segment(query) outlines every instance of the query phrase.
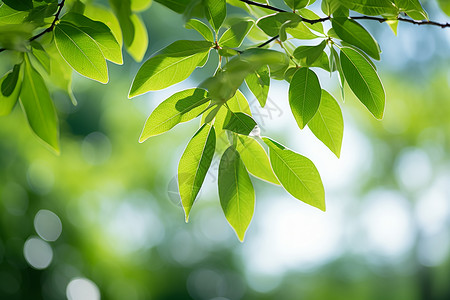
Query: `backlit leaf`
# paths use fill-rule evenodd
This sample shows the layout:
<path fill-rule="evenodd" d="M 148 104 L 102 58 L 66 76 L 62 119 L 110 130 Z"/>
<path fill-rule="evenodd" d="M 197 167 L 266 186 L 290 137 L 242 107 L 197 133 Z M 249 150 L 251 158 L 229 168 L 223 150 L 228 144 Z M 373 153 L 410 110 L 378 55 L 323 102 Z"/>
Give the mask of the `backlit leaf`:
<path fill-rule="evenodd" d="M 203 0 L 205 8 L 205 14 L 208 21 L 215 30 L 217 32 L 221 26 L 226 16 L 226 1 L 224 0 Z"/>

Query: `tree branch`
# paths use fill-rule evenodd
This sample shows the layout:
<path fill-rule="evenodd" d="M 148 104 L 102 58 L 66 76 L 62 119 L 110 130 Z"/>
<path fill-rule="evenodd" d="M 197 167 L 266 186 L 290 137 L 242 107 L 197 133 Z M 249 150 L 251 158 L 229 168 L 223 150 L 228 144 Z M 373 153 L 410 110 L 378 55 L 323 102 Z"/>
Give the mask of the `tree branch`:
<path fill-rule="evenodd" d="M 440 23 L 438 22 L 425 20 L 419 21 L 414 20 L 401 17 L 397 17 L 396 20 L 417 25 L 428 25 L 437 26 L 443 28 L 450 28 L 450 23 Z M 285 10 L 269 5 L 259 3 L 254 1 L 248 0 L 238 0 L 247 4 L 267 9 L 278 12 L 290 12 Z M 356 20 L 372 20 L 377 21 L 381 23 L 388 21 L 389 20 L 381 17 L 365 16 L 350 16 L 349 19 Z M 317 19 L 310 19 L 302 18 L 302 21 L 311 24 L 313 24 L 328 21 L 332 17 L 328 16 L 323 18 Z"/>
<path fill-rule="evenodd" d="M 56 23 L 59 19 L 60 14 L 65 3 L 65 0 L 63 0 L 58 4 L 58 8 L 54 16 L 54 18 L 51 24 L 48 28 L 36 35 L 31 37 L 28 41 L 31 42 L 42 36 L 46 33 L 53 31 L 54 27 L 55 27 Z M 2 52 L 9 49 L 4 48 L 0 48 L 0 52 Z"/>

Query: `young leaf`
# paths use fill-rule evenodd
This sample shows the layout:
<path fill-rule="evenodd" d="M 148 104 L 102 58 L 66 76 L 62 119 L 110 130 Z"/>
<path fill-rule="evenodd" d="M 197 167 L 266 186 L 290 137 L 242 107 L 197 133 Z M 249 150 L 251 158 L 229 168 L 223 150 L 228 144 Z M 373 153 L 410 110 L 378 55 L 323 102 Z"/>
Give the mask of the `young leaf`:
<path fill-rule="evenodd" d="M 208 106 L 209 99 L 207 98 L 207 94 L 205 90 L 193 88 L 175 93 L 156 107 L 147 120 L 144 127 L 139 140 L 141 143 L 150 137 L 164 133 L 180 123 L 186 122 L 195 118 Z"/>
<path fill-rule="evenodd" d="M 319 174 L 315 166 L 312 161 L 305 157 L 288 149 L 282 145 L 268 138 L 263 138 L 263 140 L 269 147 L 270 162 L 274 172 L 282 186 L 294 197 L 302 201 L 323 211 L 325 211 L 325 194 L 323 185 Z"/>
<path fill-rule="evenodd" d="M 180 160 L 178 167 L 178 182 L 179 192 L 185 215 L 186 222 L 188 222 L 190 211 L 199 192 L 211 163 L 215 150 L 216 139 L 213 125 L 204 124 L 194 135 L 188 144 Z"/>
<path fill-rule="evenodd" d="M 13 70 L 5 74 L 0 80 L 0 116 L 4 116 L 10 113 L 14 107 L 17 101 L 21 89 L 23 73 L 22 67 L 19 64 L 14 66 Z"/>
<path fill-rule="evenodd" d="M 255 195 L 252 183 L 245 167 L 241 160 L 238 152 L 231 146 L 223 154 L 219 165 L 218 182 L 219 196 L 221 205 L 226 218 L 236 233 L 241 242 L 243 241 L 247 229 L 251 221 L 254 212 L 255 200 Z"/>
<path fill-rule="evenodd" d="M 242 160 L 249 173 L 258 178 L 265 181 L 278 185 L 280 184 L 274 174 L 272 169 L 267 155 L 264 149 L 259 142 L 254 139 L 250 137 L 244 136 L 238 136 L 236 148 L 239 153 Z"/>
<path fill-rule="evenodd" d="M 140 68 L 132 84 L 129 95 L 129 99 L 150 91 L 163 89 L 188 78 L 189 76 L 204 58 L 213 45 L 210 41 L 196 41 L 180 40 L 173 43 L 162 50 L 156 55 L 147 60 Z"/>
<path fill-rule="evenodd" d="M 45 143 L 51 147 L 55 152 L 59 153 L 59 133 L 58 122 L 55 108 L 48 91 L 45 82 L 41 76 L 32 66 L 27 55 L 25 55 L 24 68 L 24 75 L 20 95 L 20 102 L 29 124 L 34 133 Z"/>
<path fill-rule="evenodd" d="M 110 28 L 103 23 L 98 21 L 94 21 L 83 15 L 75 13 L 66 13 L 60 22 L 67 22 L 74 25 L 80 30 L 87 35 L 97 43 L 102 52 L 104 57 L 108 60 L 117 64 L 122 64 L 123 62 L 121 47 L 115 38 L 110 29 Z"/>
<path fill-rule="evenodd" d="M 84 31 L 66 22 L 61 22 L 54 28 L 55 42 L 59 52 L 61 55 L 73 69 L 82 75 L 102 83 L 108 83 L 108 74 L 106 62 L 102 52 L 97 43 Z"/>
<path fill-rule="evenodd" d="M 224 129 L 232 131 L 239 134 L 245 135 L 249 135 L 252 130 L 257 126 L 257 123 L 250 116 L 246 114 L 241 112 L 237 112 L 235 113 L 231 111 L 228 111 L 227 117 L 224 123 L 223 128 Z"/>
<path fill-rule="evenodd" d="M 218 42 L 220 46 L 224 46 L 228 47 L 235 48 L 239 47 L 242 43 L 245 37 L 248 33 L 252 27 L 254 23 L 252 20 L 246 20 L 237 23 L 233 25 L 228 29 L 227 29 L 221 37 Z"/>
<path fill-rule="evenodd" d="M 378 61 L 380 58 L 380 50 L 378 44 L 369 32 L 367 32 L 365 28 L 355 21 L 353 20 L 342 18 L 333 18 L 332 23 L 333 29 L 340 39 L 346 42 L 359 48 Z"/>
<path fill-rule="evenodd" d="M 368 61 L 356 50 L 346 47 L 341 47 L 340 62 L 346 81 L 354 93 L 358 98 L 377 119 L 382 119 L 384 113 L 385 101 L 385 92 L 381 81 L 376 71 Z"/>
<path fill-rule="evenodd" d="M 141 62 L 145 54 L 148 47 L 148 35 L 146 27 L 142 20 L 136 14 L 132 14 L 130 18 L 131 18 L 133 24 L 135 29 L 134 34 L 134 38 L 131 44 L 127 47 L 127 51 L 133 58 L 137 62 Z"/>
<path fill-rule="evenodd" d="M 204 1 L 205 9 L 205 14 L 208 21 L 215 30 L 217 33 L 221 26 L 226 16 L 226 1 L 224 0 L 202 0 Z"/>
<path fill-rule="evenodd" d="M 321 95 L 321 89 L 318 77 L 314 72 L 307 68 L 299 68 L 292 77 L 289 89 L 289 103 L 294 116 L 300 129 L 303 129 L 310 120 L 316 113 L 320 103 Z"/>
<path fill-rule="evenodd" d="M 305 66 L 311 66 L 316 60 L 320 58 L 326 45 L 326 41 L 322 41 L 319 45 L 313 46 L 300 46 L 296 48 L 293 54 L 293 55 L 296 59 L 300 60 L 304 59 L 305 61 Z"/>
<path fill-rule="evenodd" d="M 320 140 L 339 158 L 341 149 L 344 125 L 342 113 L 338 103 L 326 90 L 322 90 L 321 102 L 318 110 L 315 116 L 309 121 L 308 126 L 315 136 Z"/>
<path fill-rule="evenodd" d="M 196 19 L 191 19 L 186 23 L 185 27 L 188 29 L 194 29 L 202 35 L 207 41 L 214 42 L 214 37 L 213 33 L 209 27 L 201 21 Z"/>
<path fill-rule="evenodd" d="M 268 95 L 270 84 L 270 73 L 267 64 L 259 69 L 254 72 L 247 75 L 245 81 L 248 87 L 253 94 L 256 98 L 262 107 L 264 107 L 266 103 Z"/>

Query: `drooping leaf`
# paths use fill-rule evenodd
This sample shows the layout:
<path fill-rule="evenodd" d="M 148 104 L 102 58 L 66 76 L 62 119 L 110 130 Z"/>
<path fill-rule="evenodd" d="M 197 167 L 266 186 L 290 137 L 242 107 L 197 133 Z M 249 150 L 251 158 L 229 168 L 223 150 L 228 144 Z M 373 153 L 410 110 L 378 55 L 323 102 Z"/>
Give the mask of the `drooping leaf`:
<path fill-rule="evenodd" d="M 249 173 L 258 178 L 265 181 L 278 185 L 280 184 L 274 174 L 272 169 L 267 155 L 264 149 L 259 142 L 254 139 L 250 137 L 244 136 L 239 136 L 237 140 L 236 148 L 239 153 L 242 160 Z"/>
<path fill-rule="evenodd" d="M 336 68 L 338 72 L 339 84 L 340 84 L 341 94 L 343 100 L 345 99 L 344 96 L 345 77 L 342 69 L 339 56 L 337 52 L 333 46 L 330 47 L 331 57 L 332 55 L 335 62 Z"/>
<path fill-rule="evenodd" d="M 0 80 L 0 116 L 4 116 L 10 113 L 14 107 L 17 101 L 21 89 L 23 73 L 22 67 L 19 64 L 14 66 L 13 70 L 5 74 Z"/>
<path fill-rule="evenodd" d="M 308 124 L 308 126 L 315 136 L 320 140 L 339 158 L 341 149 L 344 125 L 342 113 L 338 103 L 326 90 L 322 90 L 321 102 L 318 111 Z"/>
<path fill-rule="evenodd" d="M 291 80 L 289 90 L 289 103 L 294 116 L 300 129 L 303 129 L 306 125 L 317 112 L 321 98 L 321 89 L 318 77 L 313 71 L 307 68 L 301 68 L 296 71 Z"/>
<path fill-rule="evenodd" d="M 196 19 L 191 19 L 186 23 L 185 27 L 188 29 L 193 29 L 200 33 L 207 41 L 214 42 L 214 37 L 213 33 L 209 27 L 201 21 Z"/>
<path fill-rule="evenodd" d="M 205 14 L 208 21 L 215 30 L 217 33 L 221 26 L 226 16 L 226 1 L 224 0 L 203 0 L 205 8 Z"/>
<path fill-rule="evenodd" d="M 215 135 L 214 126 L 205 123 L 194 135 L 188 144 L 180 160 L 178 167 L 178 182 L 179 192 L 185 214 L 185 220 L 188 221 L 190 211 L 200 190 L 212 161 L 214 155 L 216 139 Z"/>
<path fill-rule="evenodd" d="M 296 48 L 293 54 L 296 59 L 305 61 L 305 66 L 310 66 L 321 56 L 326 45 L 326 41 L 322 41 L 319 45 L 313 46 L 300 46 Z"/>
<path fill-rule="evenodd" d="M 121 29 L 124 42 L 126 46 L 130 46 L 134 39 L 135 30 L 133 22 L 131 18 L 132 13 L 131 8 L 131 4 L 130 0 L 109 0 L 110 5 L 114 12 L 119 22 Z"/>
<path fill-rule="evenodd" d="M 333 18 L 332 21 L 332 25 L 334 30 L 341 40 L 346 42 L 359 48 L 378 61 L 380 58 L 380 50 L 378 44 L 371 34 L 362 26 L 360 24 L 353 20 L 341 18 Z"/>
<path fill-rule="evenodd" d="M 195 118 L 208 106 L 209 99 L 207 98 L 207 94 L 205 90 L 193 88 L 175 93 L 156 107 L 147 120 L 144 127 L 139 140 L 141 143 L 150 137 L 164 133 L 180 123 L 186 122 Z"/>
<path fill-rule="evenodd" d="M 29 124 L 34 133 L 46 144 L 52 148 L 55 152 L 59 153 L 59 129 L 56 111 L 43 78 L 32 66 L 27 55 L 25 55 L 24 68 L 24 75 L 20 95 L 20 102 Z"/>
<path fill-rule="evenodd" d="M 101 6 L 88 4 L 85 9 L 84 15 L 93 20 L 102 22 L 109 27 L 116 40 L 119 44 L 121 48 L 123 43 L 122 31 L 118 20 L 114 14 L 109 10 Z"/>
<path fill-rule="evenodd" d="M 129 96 L 131 98 L 153 90 L 160 90 L 186 79 L 195 69 L 207 54 L 213 45 L 210 41 L 196 41 L 180 40 L 171 44 L 162 50 L 156 55 L 152 57 L 142 65 L 133 81 Z"/>
<path fill-rule="evenodd" d="M 145 54 L 148 47 L 148 35 L 146 27 L 142 20 L 136 14 L 132 14 L 131 19 L 135 29 L 134 38 L 130 46 L 127 47 L 127 51 L 133 58 L 137 62 L 141 62 Z"/>
<path fill-rule="evenodd" d="M 244 240 L 245 234 L 253 215 L 255 203 L 255 195 L 252 183 L 245 167 L 241 160 L 239 153 L 231 146 L 223 154 L 219 165 L 218 184 L 219 195 L 221 206 L 226 218 L 236 233 L 241 242 Z"/>
<path fill-rule="evenodd" d="M 46 51 L 44 49 L 41 44 L 35 41 L 30 42 L 31 47 L 31 51 L 33 56 L 39 64 L 43 67 L 46 72 L 49 73 L 50 71 L 50 58 Z"/>
<path fill-rule="evenodd" d="M 385 91 L 380 79 L 376 71 L 363 55 L 362 55 L 356 50 L 346 47 L 341 48 L 340 60 L 341 66 L 346 80 L 353 92 L 358 98 L 377 119 L 381 119 L 383 117 L 385 104 Z"/>
<path fill-rule="evenodd" d="M 398 15 L 398 10 L 394 5 L 391 0 L 339 0 L 342 5 L 351 10 L 353 10 L 362 14 L 374 16 L 377 15 Z"/>
<path fill-rule="evenodd" d="M 76 28 L 80 30 L 96 42 L 103 54 L 106 59 L 111 61 L 117 64 L 123 64 L 122 52 L 119 44 L 108 26 L 101 22 L 92 20 L 85 16 L 80 14 L 74 13 L 66 13 L 60 22 L 67 22 L 71 24 L 75 25 Z"/>
<path fill-rule="evenodd" d="M 264 107 L 266 103 L 268 95 L 270 84 L 270 76 L 269 69 L 267 65 L 266 65 L 246 76 L 245 81 L 248 87 L 253 94 L 256 98 L 262 107 Z"/>
<path fill-rule="evenodd" d="M 231 111 L 228 111 L 227 117 L 224 123 L 223 128 L 224 129 L 229 130 L 236 133 L 244 135 L 249 135 L 255 127 L 257 124 L 253 119 L 253 118 L 246 114 L 241 112 L 237 112 L 235 113 Z"/>
<path fill-rule="evenodd" d="M 246 20 L 234 24 L 228 29 L 227 29 L 221 37 L 218 42 L 220 46 L 224 46 L 228 47 L 235 48 L 239 47 L 242 43 L 245 37 L 248 33 L 252 27 L 254 23 L 252 20 Z"/>
<path fill-rule="evenodd" d="M 321 180 L 320 175 L 312 161 L 306 157 L 292 151 L 280 144 L 268 138 L 263 138 L 263 140 L 269 147 L 269 155 L 272 168 L 282 186 L 294 197 L 306 203 L 323 211 L 325 211 L 325 194 L 323 185 Z"/>
<path fill-rule="evenodd" d="M 108 74 L 106 62 L 103 54 L 97 43 L 84 31 L 66 22 L 61 22 L 54 28 L 55 41 L 57 48 L 61 55 L 73 69 L 82 75 L 102 83 L 108 83 Z"/>

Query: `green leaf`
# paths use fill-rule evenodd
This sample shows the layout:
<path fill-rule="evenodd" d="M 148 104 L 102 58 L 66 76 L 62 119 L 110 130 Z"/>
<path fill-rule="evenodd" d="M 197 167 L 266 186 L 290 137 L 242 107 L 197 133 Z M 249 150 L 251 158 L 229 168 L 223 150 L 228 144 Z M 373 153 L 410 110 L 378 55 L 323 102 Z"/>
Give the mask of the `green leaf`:
<path fill-rule="evenodd" d="M 289 28 L 286 28 L 286 33 L 290 34 L 293 37 L 297 39 L 303 39 L 305 40 L 318 38 L 319 36 L 311 32 L 311 30 L 303 23 L 298 23 L 297 26 Z"/>
<path fill-rule="evenodd" d="M 39 26 L 43 26 L 47 23 L 45 23 L 45 18 L 53 16 L 57 9 L 58 8 L 57 3 L 48 3 L 44 2 L 38 3 L 35 2 L 35 6 L 34 7 L 29 13 L 25 20 L 25 22 L 32 22 Z"/>
<path fill-rule="evenodd" d="M 344 125 L 342 113 L 338 103 L 326 90 L 322 90 L 321 102 L 318 111 L 308 124 L 308 126 L 315 136 L 321 141 L 339 158 L 341 149 Z"/>
<path fill-rule="evenodd" d="M 330 56 L 332 56 L 335 62 L 336 68 L 338 71 L 339 78 L 339 82 L 341 90 L 342 99 L 345 99 L 344 96 L 345 77 L 342 69 L 339 56 L 337 52 L 332 45 L 330 48 Z"/>
<path fill-rule="evenodd" d="M 119 44 L 122 48 L 123 41 L 121 28 L 118 20 L 114 14 L 109 10 L 101 6 L 95 6 L 97 5 L 88 4 L 85 9 L 84 15 L 93 20 L 102 22 L 109 27 L 116 40 Z"/>
<path fill-rule="evenodd" d="M 151 5 L 152 1 L 153 0 L 131 0 L 131 10 L 137 12 L 145 10 Z"/>
<path fill-rule="evenodd" d="M 322 0 L 321 7 L 322 10 L 325 15 L 330 16 L 339 9 L 340 5 L 340 0 Z"/>
<path fill-rule="evenodd" d="M 428 16 L 426 12 L 418 0 L 394 0 L 395 5 L 396 5 L 399 10 L 404 12 L 410 17 L 415 20 L 424 20 L 424 19 L 428 20 Z"/>
<path fill-rule="evenodd" d="M 102 52 L 97 43 L 84 31 L 66 22 L 61 22 L 54 28 L 55 42 L 59 52 L 61 55 L 73 69 L 82 75 L 102 83 L 108 83 L 108 74 L 106 62 Z"/>
<path fill-rule="evenodd" d="M 4 25 L 0 26 L 0 48 L 2 48 L 24 52 L 30 51 L 28 49 L 29 40 L 31 37 L 33 31 L 36 27 L 29 23 L 23 23 L 25 24 Z"/>
<path fill-rule="evenodd" d="M 210 41 L 196 41 L 180 40 L 171 44 L 162 50 L 156 55 L 152 57 L 142 65 L 133 81 L 128 98 L 131 98 L 140 95 L 149 91 L 163 89 L 188 78 L 194 70 L 204 58 L 213 45 Z"/>
<path fill-rule="evenodd" d="M 316 60 L 320 58 L 326 45 L 326 41 L 322 41 L 319 45 L 313 46 L 300 46 L 296 48 L 293 54 L 294 57 L 299 60 L 305 60 L 305 66 L 311 66 Z"/>
<path fill-rule="evenodd" d="M 295 23 L 301 23 L 301 17 L 294 13 L 284 12 L 278 13 L 262 17 L 257 21 L 256 25 L 264 31 L 267 35 L 271 36 L 275 36 L 279 34 L 281 26 L 288 21 Z"/>
<path fill-rule="evenodd" d="M 134 39 L 135 30 L 133 22 L 131 19 L 132 12 L 131 9 L 131 4 L 130 0 L 109 0 L 110 5 L 114 12 L 119 22 L 123 36 L 124 42 L 126 46 L 130 46 Z"/>
<path fill-rule="evenodd" d="M 193 29 L 200 33 L 207 41 L 214 42 L 214 37 L 213 33 L 209 27 L 201 21 L 196 19 L 191 19 L 186 23 L 185 27 L 188 29 Z"/>
<path fill-rule="evenodd" d="M 178 167 L 178 182 L 179 192 L 185 215 L 186 222 L 188 222 L 190 211 L 199 192 L 203 183 L 208 170 L 209 169 L 214 155 L 216 139 L 214 128 L 212 125 L 204 124 L 194 135 L 188 144 L 180 160 Z"/>
<path fill-rule="evenodd" d="M 226 1 L 224 0 L 203 0 L 205 8 L 205 14 L 208 21 L 215 30 L 217 33 L 221 26 L 226 16 L 227 11 L 226 10 Z"/>
<path fill-rule="evenodd" d="M 2 2 L 6 5 L 15 10 L 20 11 L 24 11 L 31 10 L 33 7 L 33 1 L 31 0 L 3 0 Z"/>
<path fill-rule="evenodd" d="M 270 84 L 270 73 L 267 64 L 259 69 L 247 75 L 245 81 L 248 87 L 253 94 L 256 98 L 262 107 L 264 107 L 266 103 L 268 95 Z"/>
<path fill-rule="evenodd" d="M 378 15 L 398 15 L 398 10 L 394 5 L 391 0 L 340 0 L 340 3 L 347 8 L 355 11 L 365 15 L 369 15 L 373 16 Z"/>
<path fill-rule="evenodd" d="M 317 14 L 310 10 L 305 8 L 303 8 L 298 10 L 299 15 L 304 18 L 312 20 L 318 19 L 320 18 Z M 305 23 L 306 26 L 311 29 L 322 34 L 324 34 L 323 24 L 320 22 L 312 24 L 308 23 Z"/>
<path fill-rule="evenodd" d="M 155 2 L 157 2 L 180 14 L 182 14 L 190 4 L 191 2 L 191 0 L 155 0 Z"/>
<path fill-rule="evenodd" d="M 385 92 L 381 81 L 376 71 L 368 61 L 356 50 L 346 47 L 341 48 L 340 61 L 345 78 L 348 84 L 354 93 L 359 99 L 377 119 L 382 119 L 384 113 L 385 103 Z"/>
<path fill-rule="evenodd" d="M 135 29 L 133 42 L 127 47 L 127 51 L 133 58 L 137 62 L 141 62 L 147 50 L 148 46 L 148 35 L 146 27 L 142 20 L 136 14 L 132 14 L 131 19 Z"/>
<path fill-rule="evenodd" d="M 66 13 L 60 22 L 67 22 L 83 32 L 96 42 L 102 52 L 104 57 L 108 60 L 117 64 L 122 64 L 123 62 L 121 47 L 115 38 L 111 31 L 109 27 L 103 23 L 98 21 L 94 21 L 83 15 L 75 13 Z"/>
<path fill-rule="evenodd" d="M 306 125 L 316 113 L 320 104 L 321 96 L 321 89 L 318 77 L 314 72 L 307 68 L 299 68 L 292 77 L 289 89 L 289 103 L 294 116 L 300 129 L 303 129 Z"/>
<path fill-rule="evenodd" d="M 44 81 L 40 74 L 32 67 L 27 55 L 25 55 L 24 68 L 24 75 L 20 95 L 20 102 L 29 124 L 34 133 L 46 144 L 52 148 L 55 152 L 59 153 L 59 133 L 58 122 L 55 108 L 49 94 L 48 90 Z"/>
<path fill-rule="evenodd" d="M 244 39 L 252 27 L 254 23 L 252 20 L 245 20 L 247 21 L 243 21 L 236 23 L 226 30 L 219 40 L 218 42 L 220 46 L 223 46 L 235 48 L 239 47 L 242 43 Z"/>
<path fill-rule="evenodd" d="M 23 71 L 20 64 L 16 64 L 12 70 L 4 75 L 0 80 L 0 116 L 4 116 L 10 113 L 14 107 L 18 99 L 21 88 L 22 83 Z"/>
<path fill-rule="evenodd" d="M 449 16 L 450 16 L 450 2 L 447 0 L 437 0 L 438 3 L 443 12 Z"/>
<path fill-rule="evenodd" d="M 139 142 L 143 142 L 150 137 L 166 132 L 178 124 L 189 121 L 197 117 L 208 105 L 209 99 L 207 98 L 207 94 L 205 90 L 193 88 L 175 93 L 156 107 L 147 120 L 140 137 Z"/>
<path fill-rule="evenodd" d="M 347 19 L 341 18 L 332 18 L 332 24 L 333 28 L 340 39 L 346 42 L 359 48 L 378 61 L 380 58 L 380 52 L 379 45 L 370 33 L 366 31 L 366 29 L 354 20 Z"/>
<path fill-rule="evenodd" d="M 218 186 L 220 202 L 225 216 L 229 223 L 235 231 L 240 241 L 244 240 L 245 234 L 253 216 L 255 203 L 255 195 L 252 183 L 245 167 L 241 160 L 238 152 L 231 146 L 223 154 L 219 165 L 218 182 Z"/>
<path fill-rule="evenodd" d="M 289 7 L 293 10 L 296 10 L 304 7 L 308 5 L 310 1 L 308 0 L 284 0 L 284 1 L 288 7 Z"/>
<path fill-rule="evenodd" d="M 250 137 L 244 136 L 239 136 L 237 140 L 236 148 L 239 153 L 242 160 L 249 173 L 258 178 L 265 181 L 278 185 L 280 184 L 277 179 L 272 169 L 267 155 L 263 147 L 254 139 Z"/>
<path fill-rule="evenodd" d="M 48 74 L 50 71 L 50 58 L 46 51 L 44 49 L 41 44 L 33 40 L 30 44 L 32 48 L 31 47 L 31 51 L 33 56 L 36 60 L 44 69 Z"/>
<path fill-rule="evenodd" d="M 395 35 L 397 35 L 397 31 L 399 22 L 398 19 L 392 19 L 390 20 L 386 20 L 386 22 L 391 29 Z"/>
<path fill-rule="evenodd" d="M 0 25 L 19 24 L 23 23 L 28 14 L 28 12 L 24 11 L 19 11 L 9 7 L 9 6 L 0 3 Z"/>
<path fill-rule="evenodd" d="M 263 138 L 263 140 L 269 147 L 269 155 L 272 168 L 282 186 L 294 197 L 306 203 L 323 211 L 326 211 L 325 202 L 325 194 L 323 185 L 321 180 L 320 175 L 312 161 L 306 157 L 292 151 L 280 144 L 268 138 Z"/>
<path fill-rule="evenodd" d="M 250 116 L 246 114 L 241 112 L 237 112 L 235 113 L 231 111 L 228 111 L 227 117 L 224 124 L 223 129 L 229 130 L 236 133 L 244 135 L 249 135 L 255 127 L 257 124 Z"/>

